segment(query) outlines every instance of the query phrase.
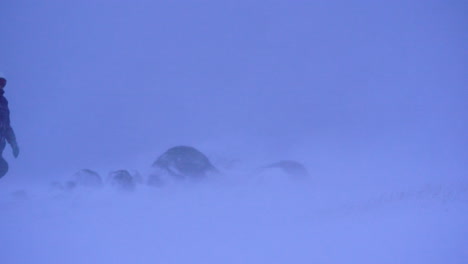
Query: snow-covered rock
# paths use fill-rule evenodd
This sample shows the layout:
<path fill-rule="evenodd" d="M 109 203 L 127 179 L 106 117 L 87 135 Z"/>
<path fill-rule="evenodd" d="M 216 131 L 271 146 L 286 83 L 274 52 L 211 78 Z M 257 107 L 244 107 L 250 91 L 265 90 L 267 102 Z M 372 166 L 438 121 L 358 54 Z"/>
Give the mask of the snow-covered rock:
<path fill-rule="evenodd" d="M 128 170 L 117 170 L 109 173 L 108 182 L 109 182 L 111 186 L 115 187 L 120 190 L 128 191 L 132 191 L 134 190 L 136 186 L 136 182 L 134 177 L 132 176 Z"/>
<path fill-rule="evenodd" d="M 103 182 L 101 176 L 96 172 L 92 170 L 88 169 L 82 169 L 75 173 L 72 177 L 72 181 L 66 183 L 68 184 L 66 184 L 69 188 L 73 188 L 76 186 L 91 188 L 99 188 L 103 186 Z"/>
<path fill-rule="evenodd" d="M 152 165 L 154 172 L 149 176 L 148 183 L 151 185 L 160 185 L 170 178 L 170 179 L 185 180 L 183 179 L 195 180 L 202 179 L 213 173 L 217 173 L 218 171 L 204 154 L 195 148 L 187 146 L 177 146 L 169 149 L 160 156 L 157 159 Z"/>

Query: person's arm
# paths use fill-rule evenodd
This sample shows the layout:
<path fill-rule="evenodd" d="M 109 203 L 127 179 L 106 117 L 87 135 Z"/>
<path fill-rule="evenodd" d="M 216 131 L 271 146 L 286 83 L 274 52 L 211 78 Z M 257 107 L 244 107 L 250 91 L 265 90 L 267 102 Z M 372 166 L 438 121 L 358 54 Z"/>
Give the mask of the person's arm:
<path fill-rule="evenodd" d="M 10 125 L 8 125 L 8 126 L 5 137 L 7 141 L 11 146 L 13 151 L 13 155 L 15 158 L 18 157 L 19 153 L 19 148 L 17 143 L 16 138 L 14 131 Z"/>

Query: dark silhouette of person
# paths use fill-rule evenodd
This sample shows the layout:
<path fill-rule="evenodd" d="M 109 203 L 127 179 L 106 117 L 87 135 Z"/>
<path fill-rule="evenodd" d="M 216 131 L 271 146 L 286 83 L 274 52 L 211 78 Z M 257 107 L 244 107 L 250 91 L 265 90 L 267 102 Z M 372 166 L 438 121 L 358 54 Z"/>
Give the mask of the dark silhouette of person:
<path fill-rule="evenodd" d="M 15 134 L 10 124 L 10 113 L 7 100 L 4 96 L 4 88 L 6 85 L 6 79 L 0 76 L 0 179 L 8 172 L 8 164 L 3 157 L 2 154 L 7 142 L 11 145 L 14 157 L 16 158 L 19 154 L 19 148 L 17 143 Z"/>

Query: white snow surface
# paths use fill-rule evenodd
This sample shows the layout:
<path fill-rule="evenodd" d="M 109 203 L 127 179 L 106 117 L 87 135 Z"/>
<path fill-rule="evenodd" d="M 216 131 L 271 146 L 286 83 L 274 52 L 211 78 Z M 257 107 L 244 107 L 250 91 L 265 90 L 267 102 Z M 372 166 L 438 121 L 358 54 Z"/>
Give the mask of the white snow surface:
<path fill-rule="evenodd" d="M 185 184 L 176 184 L 160 188 L 139 185 L 135 192 L 119 192 L 108 186 L 95 190 L 79 189 L 69 192 L 53 190 L 46 186 L 0 186 L 0 263 L 10 264 L 23 263 L 47 264 L 118 263 L 345 263 L 466 263 L 468 256 L 468 187 L 463 183 L 424 184 L 396 190 L 373 186 L 358 188 L 317 181 L 294 183 L 286 180 L 262 181 L 247 180 L 239 175 L 223 175 L 224 180 Z"/>

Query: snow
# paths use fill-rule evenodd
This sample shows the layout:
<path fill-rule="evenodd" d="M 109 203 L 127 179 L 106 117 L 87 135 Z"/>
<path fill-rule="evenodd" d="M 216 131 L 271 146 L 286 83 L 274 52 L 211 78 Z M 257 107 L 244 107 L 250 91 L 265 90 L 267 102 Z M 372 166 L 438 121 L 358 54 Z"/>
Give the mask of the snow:
<path fill-rule="evenodd" d="M 173 185 L 162 188 L 154 188 L 141 185 L 132 193 L 117 191 L 108 186 L 103 189 L 79 189 L 72 192 L 55 192 L 43 186 L 27 186 L 21 191 L 15 193 L 7 192 L 3 187 L 0 202 L 0 259 L 1 263 L 245 263 L 463 263 L 468 257 L 468 204 L 468 185 L 453 183 L 425 185 L 405 190 L 389 190 L 374 188 L 347 189 L 328 183 L 315 181 L 296 183 L 276 180 L 271 182 L 239 181 L 218 181 Z"/>

